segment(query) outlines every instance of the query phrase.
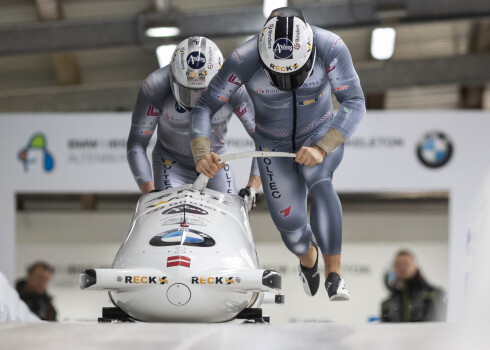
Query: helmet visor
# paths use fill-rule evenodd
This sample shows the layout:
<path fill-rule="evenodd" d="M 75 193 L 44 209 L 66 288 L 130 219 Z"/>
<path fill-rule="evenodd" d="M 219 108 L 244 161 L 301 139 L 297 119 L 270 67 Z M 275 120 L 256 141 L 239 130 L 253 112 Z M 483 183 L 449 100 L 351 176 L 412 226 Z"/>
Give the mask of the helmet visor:
<path fill-rule="evenodd" d="M 175 98 L 182 106 L 188 110 L 194 108 L 198 101 L 201 95 L 206 89 L 192 89 L 184 87 L 177 82 L 171 74 L 171 88 Z"/>
<path fill-rule="evenodd" d="M 267 77 L 272 85 L 283 91 L 288 91 L 295 90 L 299 88 L 304 84 L 311 74 L 313 70 L 316 54 L 315 44 L 313 47 L 313 51 L 310 55 L 307 62 L 298 70 L 294 72 L 290 73 L 283 73 L 277 72 L 267 67 L 263 63 L 264 72 Z"/>

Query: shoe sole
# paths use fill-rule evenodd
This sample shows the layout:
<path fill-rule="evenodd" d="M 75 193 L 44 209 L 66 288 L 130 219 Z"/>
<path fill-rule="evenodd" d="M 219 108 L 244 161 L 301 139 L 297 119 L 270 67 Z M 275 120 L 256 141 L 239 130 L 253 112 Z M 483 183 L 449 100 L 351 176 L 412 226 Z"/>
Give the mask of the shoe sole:
<path fill-rule="evenodd" d="M 349 301 L 350 299 L 350 295 L 344 294 L 337 294 L 332 296 L 328 299 L 331 301 Z"/>

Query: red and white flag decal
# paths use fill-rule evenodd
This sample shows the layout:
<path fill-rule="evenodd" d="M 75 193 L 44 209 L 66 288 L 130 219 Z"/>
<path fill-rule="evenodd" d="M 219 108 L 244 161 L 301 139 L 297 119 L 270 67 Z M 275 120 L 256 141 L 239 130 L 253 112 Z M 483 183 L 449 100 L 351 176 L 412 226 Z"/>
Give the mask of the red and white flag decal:
<path fill-rule="evenodd" d="M 181 266 L 189 268 L 191 259 L 185 256 L 172 256 L 167 258 L 167 267 L 180 266 Z"/>

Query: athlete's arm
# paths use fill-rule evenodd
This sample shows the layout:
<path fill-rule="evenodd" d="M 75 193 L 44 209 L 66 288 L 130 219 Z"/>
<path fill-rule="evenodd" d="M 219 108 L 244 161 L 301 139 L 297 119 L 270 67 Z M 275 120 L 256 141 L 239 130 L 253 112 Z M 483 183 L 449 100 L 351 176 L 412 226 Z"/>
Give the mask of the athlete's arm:
<path fill-rule="evenodd" d="M 135 107 L 132 116 L 132 120 L 131 127 L 127 143 L 127 158 L 132 174 L 142 193 L 145 194 L 155 189 L 150 164 L 147 155 L 146 150 L 156 127 L 163 105 L 164 98 L 168 95 L 168 76 L 165 68 L 164 68 L 149 75 L 142 85 L 139 91 Z"/>
<path fill-rule="evenodd" d="M 324 49 L 326 59 L 324 62 L 326 72 L 334 94 L 337 99 L 341 104 L 330 128 L 322 138 L 316 145 L 327 153 L 328 155 L 353 134 L 366 112 L 365 101 L 359 78 L 355 70 L 349 50 L 342 40 L 337 35 L 332 35 L 332 39 L 328 40 Z"/>
<path fill-rule="evenodd" d="M 197 171 L 205 173 L 207 177 L 212 177 L 219 169 L 219 162 L 216 156 L 210 154 L 211 117 L 222 107 L 224 103 L 228 102 L 241 85 L 249 79 L 258 67 L 256 39 L 252 38 L 239 48 L 233 51 L 231 55 L 227 58 L 219 72 L 211 81 L 207 90 L 202 95 L 197 105 L 192 111 L 190 124 L 191 146 Z M 212 162 L 216 166 L 211 166 Z M 204 160 L 201 164 L 200 160 Z"/>
<path fill-rule="evenodd" d="M 255 127 L 255 112 L 253 104 L 244 85 L 242 85 L 231 98 L 230 104 L 235 114 L 238 118 L 251 138 L 254 139 Z M 252 158 L 252 162 L 251 167 L 249 180 L 246 187 L 253 188 L 257 193 L 262 184 L 258 167 L 257 158 Z"/>

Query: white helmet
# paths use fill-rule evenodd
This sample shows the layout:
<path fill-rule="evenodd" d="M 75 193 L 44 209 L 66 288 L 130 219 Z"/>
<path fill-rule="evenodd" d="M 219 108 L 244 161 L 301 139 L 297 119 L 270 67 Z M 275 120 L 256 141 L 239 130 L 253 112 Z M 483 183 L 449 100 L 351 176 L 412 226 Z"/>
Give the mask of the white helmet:
<path fill-rule="evenodd" d="M 302 12 L 297 9 L 284 7 L 274 10 L 269 17 L 264 27 L 258 37 L 258 49 L 263 69 L 271 84 L 282 90 L 294 90 L 302 86 L 310 75 L 313 69 L 316 53 L 313 33 L 311 28 L 305 21 Z"/>
<path fill-rule="evenodd" d="M 214 42 L 204 37 L 197 36 L 190 37 L 182 41 L 176 48 L 172 57 L 170 65 L 172 73 L 170 77 L 172 91 L 176 99 L 181 105 L 187 109 L 192 109 L 196 104 L 204 90 L 206 90 L 210 80 L 214 77 L 221 67 L 223 62 L 223 57 L 220 50 Z"/>

